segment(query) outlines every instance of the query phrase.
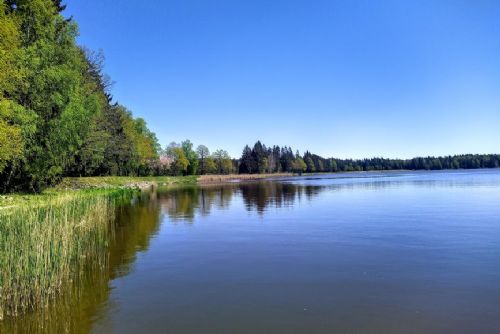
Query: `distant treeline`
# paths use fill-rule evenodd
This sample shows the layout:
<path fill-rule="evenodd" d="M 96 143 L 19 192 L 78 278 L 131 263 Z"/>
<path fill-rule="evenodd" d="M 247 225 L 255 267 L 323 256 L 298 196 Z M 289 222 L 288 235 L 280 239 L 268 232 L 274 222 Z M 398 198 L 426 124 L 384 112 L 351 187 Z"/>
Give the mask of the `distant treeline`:
<path fill-rule="evenodd" d="M 385 170 L 396 170 L 400 169 L 413 170 L 469 169 L 482 168 L 496 168 L 500 167 L 500 155 L 496 154 L 475 155 L 471 154 L 439 157 L 419 157 L 411 159 L 387 159 L 381 158 L 359 159 L 347 159 L 325 158 L 311 153 L 307 151 L 301 156 L 298 151 L 294 154 L 292 149 L 286 146 L 281 148 L 278 146 L 267 147 L 259 141 L 251 148 L 247 145 L 243 150 L 242 156 L 238 163 L 238 169 L 239 173 L 253 173 L 304 172 L 308 173 L 321 172 L 358 171 Z"/>
<path fill-rule="evenodd" d="M 231 173 L 250 174 L 277 173 L 312 173 L 352 171 L 393 170 L 430 170 L 453 169 L 498 168 L 500 164 L 500 155 L 493 154 L 477 155 L 472 154 L 440 157 L 419 157 L 411 159 L 392 159 L 376 158 L 355 160 L 349 159 L 325 158 L 307 151 L 302 155 L 288 146 L 280 147 L 275 145 L 267 147 L 258 140 L 252 148 L 248 145 L 243 148 L 242 156 L 238 159 L 231 159 L 225 150 L 218 150 L 211 154 L 208 148 L 203 145 L 198 146 L 195 151 L 191 142 L 187 140 L 180 144 L 172 143 L 164 150 L 160 151 L 160 158 L 157 163 L 150 171 L 157 175 L 186 175 L 209 174 L 227 174 Z"/>
<path fill-rule="evenodd" d="M 64 175 L 122 175 L 150 173 L 149 168 L 151 162 L 158 159 L 159 146 L 155 136 L 147 127 L 143 119 L 135 119 L 125 107 L 113 102 L 109 90 L 112 81 L 103 72 L 103 55 L 76 45 L 75 40 L 79 30 L 73 19 L 66 19 L 60 14 L 64 7 L 59 0 L 0 0 L 0 192 L 16 190 L 37 191 L 56 182 Z"/>

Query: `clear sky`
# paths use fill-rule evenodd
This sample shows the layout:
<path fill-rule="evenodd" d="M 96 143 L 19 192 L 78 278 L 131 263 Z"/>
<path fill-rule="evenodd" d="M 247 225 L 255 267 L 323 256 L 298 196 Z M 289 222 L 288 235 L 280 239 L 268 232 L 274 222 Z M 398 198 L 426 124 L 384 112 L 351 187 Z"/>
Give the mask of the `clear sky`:
<path fill-rule="evenodd" d="M 65 15 L 74 17 L 80 28 L 79 43 L 96 50 L 102 49 L 106 57 L 105 71 L 115 82 L 113 93 L 115 99 L 146 120 L 163 145 L 188 138 L 196 145 L 203 143 L 211 149 L 224 148 L 233 156 L 240 156 L 244 144 L 253 144 L 258 138 L 266 144 L 290 145 L 302 152 L 306 149 L 326 157 L 357 158 L 378 156 L 407 158 L 415 156 L 467 153 L 500 153 L 500 1 L 476 0 L 363 1 L 225 0 L 149 0 L 67 0 Z"/>

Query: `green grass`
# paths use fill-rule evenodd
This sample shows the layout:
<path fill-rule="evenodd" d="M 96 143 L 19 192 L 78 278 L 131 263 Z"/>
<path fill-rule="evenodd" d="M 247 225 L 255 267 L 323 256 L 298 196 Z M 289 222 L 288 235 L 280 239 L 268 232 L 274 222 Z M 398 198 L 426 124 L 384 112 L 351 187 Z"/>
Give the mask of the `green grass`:
<path fill-rule="evenodd" d="M 105 260 L 105 254 L 114 215 L 115 206 L 131 196 L 132 190 L 110 189 L 106 190 L 88 190 L 57 192 L 52 190 L 39 195 L 14 195 L 2 198 L 0 212 L 0 320 L 5 316 L 14 316 L 33 308 L 47 306 L 51 299 L 61 292 L 71 280 L 77 279 L 86 264 L 99 265 Z"/>
<path fill-rule="evenodd" d="M 108 177 L 70 177 L 64 178 L 57 186 L 45 190 L 39 194 L 25 194 L 19 193 L 0 195 L 0 210 L 21 205 L 28 205 L 35 203 L 38 205 L 49 202 L 67 192 L 75 191 L 90 190 L 94 191 L 89 195 L 95 195 L 100 193 L 95 191 L 101 191 L 101 194 L 113 189 L 134 188 L 144 188 L 152 186 L 195 185 L 198 181 L 199 176 L 172 176 L 150 177 L 128 177 L 110 176 Z"/>
<path fill-rule="evenodd" d="M 141 188 L 146 186 L 155 185 L 192 185 L 197 184 L 198 176 L 179 176 L 135 177 L 105 176 L 101 177 L 80 177 L 64 178 L 60 184 L 55 189 L 71 189 L 94 188 L 104 188 L 127 187 L 137 187 Z"/>

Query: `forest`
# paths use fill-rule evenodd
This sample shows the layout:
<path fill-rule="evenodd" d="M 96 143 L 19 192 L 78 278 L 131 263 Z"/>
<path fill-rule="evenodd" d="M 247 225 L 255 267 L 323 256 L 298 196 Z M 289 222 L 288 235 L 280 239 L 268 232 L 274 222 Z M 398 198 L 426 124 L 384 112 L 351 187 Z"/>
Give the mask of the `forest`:
<path fill-rule="evenodd" d="M 65 18 L 60 13 L 65 9 L 60 0 L 4 0 L 0 4 L 0 184 L 2 192 L 15 190 L 38 191 L 57 182 L 65 175 L 144 175 L 151 161 L 158 158 L 159 146 L 155 134 L 150 131 L 143 119 L 133 117 L 131 111 L 113 100 L 110 93 L 111 79 L 103 73 L 103 55 L 76 44 L 78 28 L 74 20 Z"/>
<path fill-rule="evenodd" d="M 286 146 L 282 147 L 277 146 L 267 147 L 259 141 L 251 148 L 246 145 L 240 159 L 235 161 L 235 168 L 237 165 L 239 173 L 269 173 L 286 172 L 303 173 L 364 171 L 381 170 L 426 170 L 459 169 L 496 168 L 500 167 L 500 154 L 469 154 L 439 157 L 419 157 L 411 159 L 388 159 L 384 158 L 354 159 L 325 158 L 307 151 L 302 155 L 297 151 L 294 155 L 292 148 Z"/>
<path fill-rule="evenodd" d="M 161 148 L 155 134 L 148 128 L 144 118 L 134 118 L 131 111 L 114 100 L 111 94 L 112 79 L 103 72 L 104 55 L 77 44 L 78 28 L 73 19 L 64 17 L 61 13 L 65 7 L 60 0 L 3 0 L 0 6 L 0 192 L 24 191 L 37 192 L 60 181 L 64 176 L 134 176 L 187 175 L 245 173 L 253 174 L 287 172 L 302 173 L 404 169 L 416 170 L 421 169 L 429 170 L 471 168 L 497 168 L 500 163 L 500 155 L 465 155 L 438 157 L 424 157 L 405 160 L 377 158 L 359 160 L 324 158 L 308 151 L 302 154 L 287 146 L 266 146 L 258 140 L 253 147 L 245 146 L 240 158 L 231 158 L 225 150 L 219 149 L 212 152 L 204 145 L 195 146 L 188 140 Z"/>

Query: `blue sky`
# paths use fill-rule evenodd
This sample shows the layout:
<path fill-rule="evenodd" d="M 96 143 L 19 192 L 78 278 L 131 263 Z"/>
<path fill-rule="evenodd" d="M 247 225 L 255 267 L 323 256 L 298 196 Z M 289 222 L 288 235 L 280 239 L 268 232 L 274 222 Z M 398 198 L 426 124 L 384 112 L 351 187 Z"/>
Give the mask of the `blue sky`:
<path fill-rule="evenodd" d="M 79 43 L 96 50 L 102 49 L 106 57 L 105 71 L 114 79 L 113 97 L 145 120 L 163 145 L 188 138 L 197 145 L 203 143 L 211 149 L 224 148 L 233 156 L 239 156 L 245 143 L 252 144 L 258 139 L 267 144 L 290 145 L 301 152 L 307 149 L 326 157 L 357 158 L 378 156 L 407 158 L 412 156 L 469 153 L 500 153 L 500 2 L 492 0 L 347 1 L 270 1 L 200 0 L 159 1 L 68 0 L 65 15 L 72 15 L 80 26 Z"/>

